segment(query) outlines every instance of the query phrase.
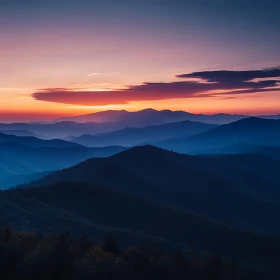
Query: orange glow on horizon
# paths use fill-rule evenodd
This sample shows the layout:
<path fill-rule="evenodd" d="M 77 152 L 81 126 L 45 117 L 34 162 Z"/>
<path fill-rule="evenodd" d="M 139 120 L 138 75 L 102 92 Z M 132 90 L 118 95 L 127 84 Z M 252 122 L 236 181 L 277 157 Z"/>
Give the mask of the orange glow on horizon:
<path fill-rule="evenodd" d="M 280 114 L 279 102 L 278 102 L 280 92 L 272 92 L 238 95 L 231 94 L 227 96 L 223 95 L 211 97 L 199 97 L 161 100 L 137 101 L 130 102 L 126 104 L 116 105 L 94 106 L 73 105 L 35 100 L 30 94 L 35 90 L 30 86 L 16 86 L 12 87 L 0 87 L 0 122 L 4 122 L 51 121 L 57 118 L 74 116 L 86 114 L 107 110 L 117 110 L 138 111 L 147 108 L 153 108 L 157 110 L 161 110 L 168 109 L 173 111 L 180 110 L 196 114 L 215 114 L 219 113 L 240 114 L 253 115 L 276 114 Z M 72 88 L 105 91 L 109 88 L 104 88 L 104 84 L 107 80 L 103 77 L 98 83 L 90 83 L 86 82 L 78 84 L 71 84 Z M 114 80 L 110 85 L 111 90 L 122 88 L 121 84 L 129 84 L 124 82 L 125 78 L 114 74 L 118 80 Z M 47 86 L 41 86 L 40 88 L 44 88 Z M 214 93 L 219 93 L 219 90 Z"/>
<path fill-rule="evenodd" d="M 0 115 L 0 122 L 37 121 L 51 121 L 57 118 L 74 116 L 93 113 L 100 111 L 111 110 L 117 110 L 138 111 L 147 108 L 152 108 L 156 110 L 161 110 L 168 109 L 174 111 L 181 110 L 196 114 L 215 114 L 219 113 L 240 114 L 250 115 L 279 114 L 280 110 L 275 101 L 275 97 L 271 96 L 268 100 L 267 96 L 262 96 L 254 97 L 243 97 L 243 102 L 239 99 L 229 99 L 207 98 L 203 99 L 199 98 L 185 99 L 171 99 L 162 101 L 148 102 L 132 102 L 126 105 L 88 106 L 77 106 L 35 101 L 31 99 L 29 106 L 23 108 L 11 106 L 11 108 L 1 108 Z"/>

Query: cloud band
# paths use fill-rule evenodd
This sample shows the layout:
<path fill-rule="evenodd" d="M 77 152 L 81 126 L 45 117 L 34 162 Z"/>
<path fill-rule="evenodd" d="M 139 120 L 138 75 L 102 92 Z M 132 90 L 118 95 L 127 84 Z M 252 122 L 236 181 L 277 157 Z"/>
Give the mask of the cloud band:
<path fill-rule="evenodd" d="M 75 105 L 94 106 L 111 105 L 126 104 L 135 101 L 164 100 L 169 99 L 207 97 L 214 97 L 218 95 L 235 95 L 276 91 L 280 91 L 279 83 L 280 73 L 280 68 L 273 68 L 271 69 L 244 71 L 226 71 L 228 70 L 197 72 L 178 75 L 175 77 L 186 80 L 166 83 L 152 83 L 148 82 L 141 85 L 133 85 L 121 90 L 101 91 L 90 91 L 64 88 L 54 89 L 51 88 L 38 91 L 31 95 L 37 100 Z M 194 78 L 199 79 L 194 82 Z"/>

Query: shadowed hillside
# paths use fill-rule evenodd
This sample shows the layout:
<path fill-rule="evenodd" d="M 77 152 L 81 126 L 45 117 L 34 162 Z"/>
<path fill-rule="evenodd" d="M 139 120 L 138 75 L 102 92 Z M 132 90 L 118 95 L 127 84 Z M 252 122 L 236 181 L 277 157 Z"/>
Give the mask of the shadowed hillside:
<path fill-rule="evenodd" d="M 113 190 L 144 198 L 152 201 L 170 206 L 174 208 L 192 212 L 235 227 L 259 232 L 274 233 L 280 233 L 280 227 L 273 221 L 280 209 L 280 194 L 278 182 L 280 163 L 271 159 L 253 155 L 243 155 L 232 157 L 217 156 L 213 157 L 203 157 L 182 155 L 150 146 L 143 146 L 130 149 L 111 157 L 102 159 L 90 159 L 71 168 L 52 173 L 43 179 L 33 183 L 34 186 L 47 185 L 64 181 L 81 182 L 102 185 Z M 239 162 L 245 163 L 241 166 Z M 272 219 L 267 219 L 268 215 Z"/>
<path fill-rule="evenodd" d="M 157 143 L 156 144 L 157 146 L 181 152 L 190 153 L 199 153 L 206 149 L 210 150 L 219 147 L 233 145 L 242 142 L 244 142 L 256 145 L 279 146 L 280 141 L 280 120 L 266 119 L 257 118 L 251 117 L 234 122 L 229 124 L 223 125 L 205 132 L 185 138 L 177 138 Z"/>
<path fill-rule="evenodd" d="M 203 149 L 199 151 L 199 153 L 204 154 L 256 154 L 260 154 L 274 159 L 280 161 L 280 147 L 275 146 L 259 145 L 250 144 L 245 142 L 241 142 L 233 145 L 207 149 Z"/>
<path fill-rule="evenodd" d="M 69 230 L 76 234 L 87 232 L 97 238 L 109 234 L 117 238 L 125 246 L 132 242 L 136 244 L 147 243 L 149 247 L 174 248 L 179 246 L 189 250 L 219 254 L 224 257 L 237 258 L 248 265 L 260 263 L 264 267 L 273 266 L 273 259 L 279 253 L 280 245 L 278 238 L 241 231 L 216 223 L 202 217 L 155 203 L 144 199 L 131 196 L 102 187 L 81 183 L 73 183 L 64 182 L 57 184 L 51 185 L 40 188 L 34 188 L 20 189 L 0 192 L 1 209 L 2 215 L 0 219 L 0 225 L 8 224 L 18 229 L 38 231 L 58 231 Z"/>

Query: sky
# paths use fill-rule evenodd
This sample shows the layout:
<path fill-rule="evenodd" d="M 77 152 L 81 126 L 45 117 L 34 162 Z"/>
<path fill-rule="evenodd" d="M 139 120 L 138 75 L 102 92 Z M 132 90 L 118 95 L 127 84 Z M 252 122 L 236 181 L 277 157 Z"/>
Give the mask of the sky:
<path fill-rule="evenodd" d="M 51 120 L 58 117 L 85 114 L 109 109 L 117 110 L 122 109 L 133 111 L 146 108 L 178 110 L 209 114 L 217 112 L 255 115 L 280 113 L 280 16 L 280 2 L 276 0 L 144 0 L 140 1 L 124 0 L 0 0 L 0 121 L 18 121 Z"/>

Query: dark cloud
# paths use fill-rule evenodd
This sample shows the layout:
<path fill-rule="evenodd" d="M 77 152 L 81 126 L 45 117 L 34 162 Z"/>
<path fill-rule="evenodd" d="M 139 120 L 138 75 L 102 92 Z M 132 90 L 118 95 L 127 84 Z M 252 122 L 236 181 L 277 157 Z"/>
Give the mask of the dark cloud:
<path fill-rule="evenodd" d="M 134 101 L 162 100 L 179 98 L 208 97 L 213 97 L 219 95 L 235 95 L 255 93 L 275 91 L 280 91 L 279 84 L 280 72 L 280 68 L 248 71 L 213 71 L 197 72 L 186 74 L 177 75 L 176 78 L 183 78 L 187 80 L 167 83 L 145 83 L 141 85 L 132 85 L 125 89 L 108 91 L 89 91 L 83 90 L 62 88 L 41 90 L 37 92 L 33 93 L 33 97 L 37 100 L 69 104 L 92 106 L 97 106 L 117 104 L 125 104 Z M 190 80 L 194 78 L 201 79 L 196 81 Z"/>
<path fill-rule="evenodd" d="M 204 79 L 210 82 L 226 83 L 227 82 L 242 82 L 249 81 L 254 79 L 275 78 L 279 78 L 280 76 L 280 67 L 278 68 L 274 68 L 259 70 L 237 71 L 226 71 L 228 70 L 213 71 L 195 72 L 187 74 L 181 74 L 176 76 L 176 77 L 181 78 L 199 78 Z"/>

